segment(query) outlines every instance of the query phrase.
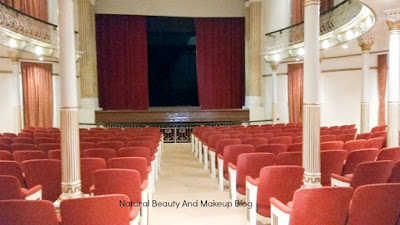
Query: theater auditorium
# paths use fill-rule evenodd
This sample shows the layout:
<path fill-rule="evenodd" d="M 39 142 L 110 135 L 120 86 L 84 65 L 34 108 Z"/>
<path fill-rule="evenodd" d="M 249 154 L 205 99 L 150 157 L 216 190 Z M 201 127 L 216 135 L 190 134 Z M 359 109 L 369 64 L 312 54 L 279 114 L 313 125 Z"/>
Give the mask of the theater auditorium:
<path fill-rule="evenodd" d="M 400 0 L 68 0 L 0 0 L 0 225 L 270 225 L 400 225 Z"/>

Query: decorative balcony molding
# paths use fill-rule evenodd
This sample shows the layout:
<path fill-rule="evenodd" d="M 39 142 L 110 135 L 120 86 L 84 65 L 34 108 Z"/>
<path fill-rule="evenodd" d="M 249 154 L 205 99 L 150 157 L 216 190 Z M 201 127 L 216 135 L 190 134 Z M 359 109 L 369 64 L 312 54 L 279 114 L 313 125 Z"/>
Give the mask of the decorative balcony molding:
<path fill-rule="evenodd" d="M 370 30 L 376 22 L 376 16 L 372 9 L 367 6 L 359 0 L 345 0 L 330 10 L 324 13 L 320 17 L 320 48 L 321 50 L 338 45 L 357 38 Z M 280 61 L 287 58 L 300 57 L 304 55 L 304 21 L 286 28 L 266 34 L 266 49 L 262 54 L 267 62 L 274 61 Z"/>
<path fill-rule="evenodd" d="M 57 26 L 31 16 L 17 10 L 2 3 L 0 3 L 0 44 L 19 50 L 31 52 L 39 56 L 58 57 L 58 33 Z"/>

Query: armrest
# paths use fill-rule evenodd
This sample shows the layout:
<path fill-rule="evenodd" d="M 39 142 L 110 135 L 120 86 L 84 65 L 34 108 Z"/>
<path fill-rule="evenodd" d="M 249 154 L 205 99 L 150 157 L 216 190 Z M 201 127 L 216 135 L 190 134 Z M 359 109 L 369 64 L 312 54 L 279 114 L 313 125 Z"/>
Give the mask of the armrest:
<path fill-rule="evenodd" d="M 332 173 L 331 176 L 331 178 L 344 182 L 349 183 L 351 182 L 351 179 L 350 178 L 335 174 Z"/>
<path fill-rule="evenodd" d="M 215 154 L 216 150 L 212 148 L 209 148 L 208 151 L 210 152 L 214 152 Z"/>
<path fill-rule="evenodd" d="M 273 197 L 271 197 L 270 200 L 271 205 L 273 205 L 278 209 L 283 212 L 289 214 L 291 214 L 292 208 L 279 201 L 279 200 Z"/>
<path fill-rule="evenodd" d="M 140 186 L 141 190 L 145 190 L 148 186 L 148 180 L 146 180 L 148 179 L 144 180 Z"/>
<path fill-rule="evenodd" d="M 234 170 L 237 170 L 237 166 L 236 166 L 233 164 L 229 162 L 228 165 L 228 167 Z"/>
<path fill-rule="evenodd" d="M 247 181 L 251 184 L 255 186 L 258 186 L 259 182 L 259 181 L 258 177 L 257 179 L 254 179 L 250 176 L 246 176 L 246 181 Z"/>
<path fill-rule="evenodd" d="M 35 193 L 41 190 L 42 188 L 42 186 L 41 185 L 37 185 L 32 188 L 30 189 L 21 189 L 23 195 L 26 197 Z"/>
<path fill-rule="evenodd" d="M 89 190 L 90 193 L 94 193 L 95 191 L 95 185 L 92 185 Z"/>
<path fill-rule="evenodd" d="M 219 153 L 217 157 L 220 159 L 223 159 L 223 156 L 220 154 Z"/>
<path fill-rule="evenodd" d="M 152 170 L 151 171 L 151 166 L 149 166 L 147 167 L 147 171 L 149 174 Z"/>

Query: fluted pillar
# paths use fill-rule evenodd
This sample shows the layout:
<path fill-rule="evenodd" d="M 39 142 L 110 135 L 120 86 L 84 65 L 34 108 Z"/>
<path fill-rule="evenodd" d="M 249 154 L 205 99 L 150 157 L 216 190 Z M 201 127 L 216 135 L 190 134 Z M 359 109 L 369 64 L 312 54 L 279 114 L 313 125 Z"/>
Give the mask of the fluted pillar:
<path fill-rule="evenodd" d="M 79 40 L 79 50 L 83 52 L 80 62 L 80 86 L 81 90 L 80 107 L 80 118 L 81 122 L 94 123 L 94 111 L 99 109 L 98 98 L 97 68 L 96 34 L 95 33 L 95 13 L 94 8 L 95 0 L 77 0 L 78 10 L 79 26 L 78 30 Z"/>
<path fill-rule="evenodd" d="M 250 108 L 250 120 L 258 120 L 263 118 L 263 115 L 261 105 L 261 39 L 261 15 L 262 5 L 261 0 L 250 0 L 246 2 L 245 35 L 245 47 L 246 55 L 245 53 L 246 71 L 246 87 L 245 108 Z"/>
<path fill-rule="evenodd" d="M 320 0 L 305 0 L 304 13 L 305 11 L 304 28 L 304 47 L 305 51 L 304 58 L 304 75 L 303 118 L 303 167 L 305 168 L 304 181 L 304 185 L 307 187 L 311 187 L 320 186 L 321 179 L 320 166 L 320 64 L 319 41 L 319 14 L 320 16 L 319 10 Z"/>
<path fill-rule="evenodd" d="M 388 73 L 387 77 L 388 81 L 388 113 L 387 117 L 388 121 L 387 146 L 390 147 L 399 146 L 399 112 L 400 78 L 400 37 L 400 8 L 395 10 L 385 11 L 387 18 L 387 23 L 389 30 L 389 42 L 388 65 Z"/>
<path fill-rule="evenodd" d="M 74 35 L 74 23 L 73 0 L 59 0 L 59 41 L 60 55 L 59 62 L 60 66 L 61 92 L 61 107 L 60 114 L 61 122 L 60 126 L 61 134 L 61 147 L 62 179 L 62 193 L 60 197 L 60 200 L 71 198 L 75 198 L 83 196 L 81 191 L 80 168 L 79 134 L 78 121 L 77 83 L 76 76 L 75 42 Z"/>
<path fill-rule="evenodd" d="M 15 82 L 15 87 L 14 85 L 15 90 L 17 90 L 14 98 L 13 99 L 13 113 L 14 131 L 15 133 L 19 133 L 21 131 L 22 127 L 22 115 L 21 108 L 22 100 L 21 96 L 22 86 L 22 78 L 20 73 L 19 52 L 17 51 L 9 51 L 8 54 L 11 60 L 12 67 L 12 71 Z"/>
<path fill-rule="evenodd" d="M 374 42 L 374 38 L 370 37 L 362 37 L 358 39 L 362 52 L 362 75 L 361 98 L 361 119 L 360 123 L 361 127 L 360 128 L 361 133 L 368 133 L 370 129 L 369 126 L 369 90 L 370 92 L 368 85 L 369 81 L 369 77 L 370 59 L 369 61 L 370 54 L 370 50 Z"/>
<path fill-rule="evenodd" d="M 272 96 L 271 113 L 271 117 L 274 125 L 277 121 L 277 108 L 276 110 L 277 104 L 277 70 L 279 63 L 275 62 L 271 62 L 270 64 L 272 71 Z"/>

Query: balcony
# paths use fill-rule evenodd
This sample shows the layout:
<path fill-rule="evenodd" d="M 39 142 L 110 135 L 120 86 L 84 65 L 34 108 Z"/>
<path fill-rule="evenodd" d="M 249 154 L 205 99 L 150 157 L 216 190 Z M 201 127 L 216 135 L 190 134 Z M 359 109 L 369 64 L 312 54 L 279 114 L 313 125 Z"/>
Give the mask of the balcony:
<path fill-rule="evenodd" d="M 374 25 L 376 21 L 376 16 L 373 10 L 362 2 L 358 0 L 345 0 L 320 16 L 320 31 L 319 46 L 321 50 L 336 46 L 357 38 L 370 30 Z M 267 62 L 289 60 L 294 59 L 299 60 L 304 54 L 304 21 L 286 28 L 266 34 L 266 49 L 262 54 Z"/>

